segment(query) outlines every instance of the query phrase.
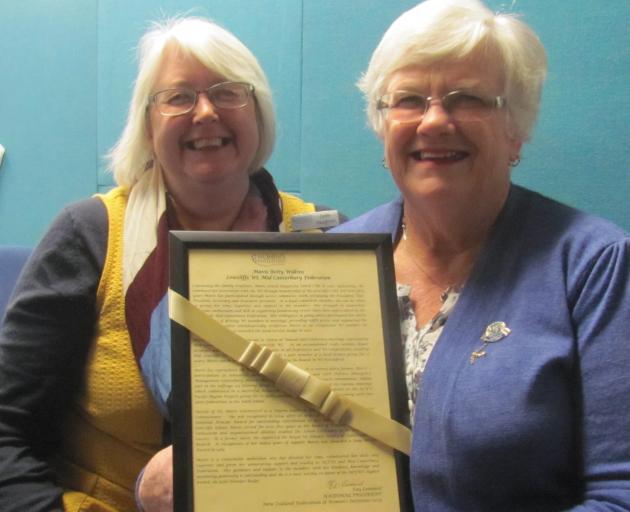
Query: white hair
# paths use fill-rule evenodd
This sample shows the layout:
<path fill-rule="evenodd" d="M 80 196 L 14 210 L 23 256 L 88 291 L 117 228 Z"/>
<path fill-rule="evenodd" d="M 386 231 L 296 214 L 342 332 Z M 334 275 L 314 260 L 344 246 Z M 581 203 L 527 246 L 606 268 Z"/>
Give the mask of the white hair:
<path fill-rule="evenodd" d="M 366 96 L 368 121 L 379 136 L 383 137 L 383 117 L 376 108 L 378 98 L 387 92 L 388 83 L 394 73 L 407 66 L 428 66 L 458 61 L 481 52 L 498 57 L 504 76 L 508 111 L 512 128 L 516 137 L 523 141 L 530 138 L 539 110 L 542 86 L 546 76 L 547 60 L 543 45 L 533 30 L 511 14 L 493 13 L 479 0 L 426 0 L 401 15 L 387 30 L 372 56 L 368 68 L 359 81 L 358 86 Z"/>
<path fill-rule="evenodd" d="M 240 81 L 252 84 L 255 88 L 254 97 L 259 135 L 259 146 L 249 170 L 250 174 L 261 168 L 270 156 L 275 142 L 275 119 L 271 91 L 266 77 L 256 58 L 246 46 L 230 32 L 209 20 L 196 17 L 181 17 L 153 23 L 141 39 L 139 46 L 139 70 L 135 83 L 126 124 L 120 138 L 108 154 L 109 168 L 113 173 L 116 183 L 121 186 L 131 187 L 151 164 L 153 157 L 146 116 L 148 98 L 152 93 L 166 48 L 175 45 L 179 50 L 189 53 L 210 70 L 230 81 Z"/>

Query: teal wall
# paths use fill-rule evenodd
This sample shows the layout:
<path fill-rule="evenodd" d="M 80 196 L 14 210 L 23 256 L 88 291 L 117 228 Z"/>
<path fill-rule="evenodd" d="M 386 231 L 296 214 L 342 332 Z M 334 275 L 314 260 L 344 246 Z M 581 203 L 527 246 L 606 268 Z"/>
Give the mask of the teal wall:
<path fill-rule="evenodd" d="M 268 166 L 283 189 L 301 194 L 307 199 L 337 207 L 352 217 L 396 195 L 387 172 L 381 167 L 382 147 L 366 126 L 361 95 L 354 85 L 384 30 L 400 12 L 416 3 L 409 0 L 206 0 L 202 3 L 175 0 L 0 0 L 0 142 L 7 150 L 0 172 L 0 244 L 34 245 L 61 206 L 111 186 L 111 177 L 104 172 L 103 156 L 122 130 L 135 71 L 135 46 L 149 19 L 185 12 L 212 17 L 238 35 L 256 53 L 270 79 L 276 102 L 279 134 L 277 148 Z M 630 115 L 630 28 L 630 0 L 551 2 L 544 0 L 488 0 L 490 8 L 519 11 L 540 35 L 549 53 L 550 71 L 544 94 L 541 117 L 531 143 L 525 149 L 521 165 L 515 171 L 514 180 L 563 201 L 608 218 L 630 230 L 630 134 L 625 121 Z"/>

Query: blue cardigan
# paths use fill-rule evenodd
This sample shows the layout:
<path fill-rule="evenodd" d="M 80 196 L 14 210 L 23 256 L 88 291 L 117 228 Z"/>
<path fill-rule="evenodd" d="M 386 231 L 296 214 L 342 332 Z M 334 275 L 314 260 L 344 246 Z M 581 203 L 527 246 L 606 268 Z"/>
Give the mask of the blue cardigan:
<path fill-rule="evenodd" d="M 614 225 L 513 185 L 506 203 L 429 360 L 418 397 L 410 465 L 415 510 L 419 511 L 481 511 L 630 510 L 630 238 Z M 335 229 L 339 232 L 387 232 L 396 237 L 403 203 L 399 198 Z M 491 323 L 502 320 L 512 333 L 485 348 L 486 355 L 471 362 L 471 354 L 482 347 L 481 337 Z"/>

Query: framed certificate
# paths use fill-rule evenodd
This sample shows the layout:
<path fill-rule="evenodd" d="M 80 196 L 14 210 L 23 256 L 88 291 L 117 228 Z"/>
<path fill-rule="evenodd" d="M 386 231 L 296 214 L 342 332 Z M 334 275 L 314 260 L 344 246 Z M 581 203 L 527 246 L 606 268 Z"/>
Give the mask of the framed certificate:
<path fill-rule="evenodd" d="M 381 512 L 412 511 L 406 450 L 380 436 L 391 430 L 403 446 L 408 416 L 390 235 L 170 232 L 172 365 L 172 417 L 174 456 L 174 503 L 176 512 L 225 511 L 229 510 L 329 512 L 344 511 Z"/>

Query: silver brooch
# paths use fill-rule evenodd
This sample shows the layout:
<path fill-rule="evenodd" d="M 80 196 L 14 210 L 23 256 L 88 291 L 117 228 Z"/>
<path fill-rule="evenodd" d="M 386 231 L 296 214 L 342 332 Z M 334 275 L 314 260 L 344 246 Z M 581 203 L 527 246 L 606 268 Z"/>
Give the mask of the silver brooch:
<path fill-rule="evenodd" d="M 511 329 L 502 321 L 497 321 L 488 325 L 480 338 L 483 342 L 483 345 L 477 350 L 472 352 L 470 358 L 470 364 L 474 364 L 477 359 L 486 356 L 486 349 L 488 344 L 500 341 L 506 337 L 511 333 Z"/>

